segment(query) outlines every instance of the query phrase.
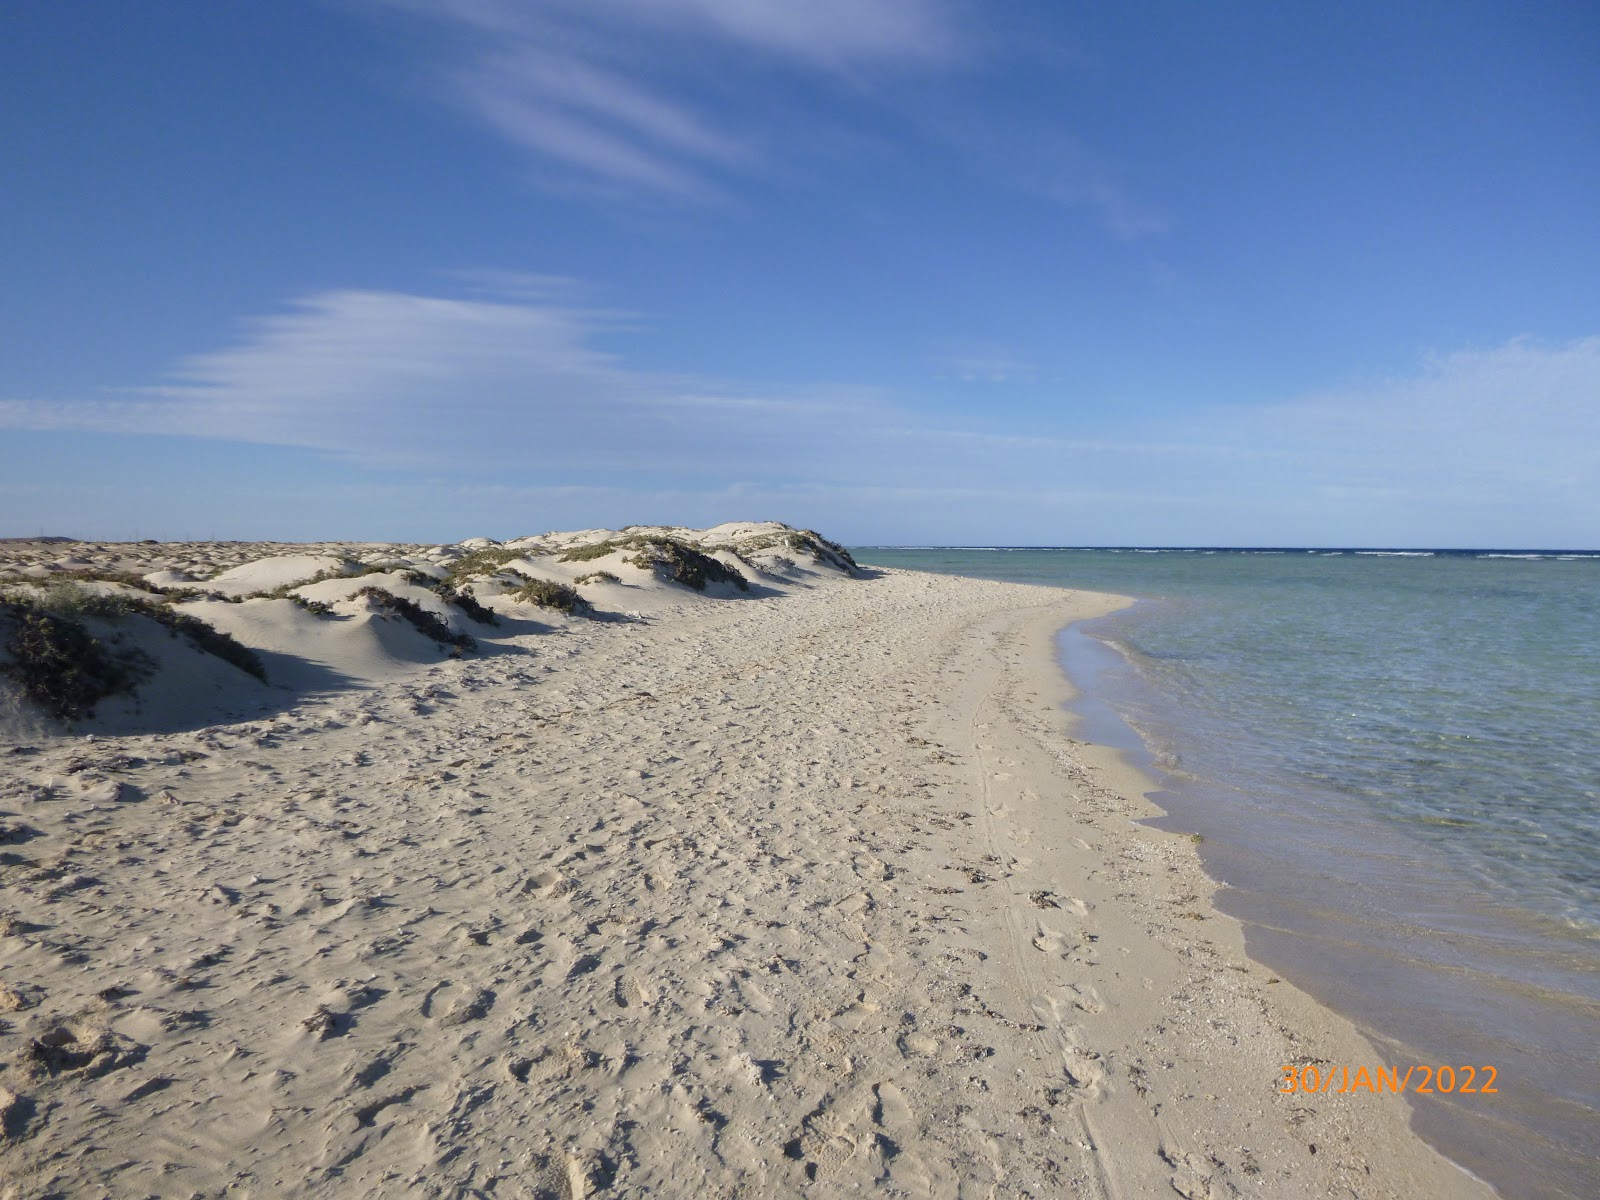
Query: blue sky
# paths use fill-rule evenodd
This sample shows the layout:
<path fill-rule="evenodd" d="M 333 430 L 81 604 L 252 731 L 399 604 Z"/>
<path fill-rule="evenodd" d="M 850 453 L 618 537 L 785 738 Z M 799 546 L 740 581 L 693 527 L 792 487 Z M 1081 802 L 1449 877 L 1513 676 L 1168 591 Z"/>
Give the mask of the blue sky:
<path fill-rule="evenodd" d="M 778 518 L 854 542 L 1600 546 L 1600 11 L 1588 4 L 1066 5 L 1025 0 L 282 0 L 269 5 L 14 0 L 0 15 L 0 535 L 448 539 L 629 523 Z"/>

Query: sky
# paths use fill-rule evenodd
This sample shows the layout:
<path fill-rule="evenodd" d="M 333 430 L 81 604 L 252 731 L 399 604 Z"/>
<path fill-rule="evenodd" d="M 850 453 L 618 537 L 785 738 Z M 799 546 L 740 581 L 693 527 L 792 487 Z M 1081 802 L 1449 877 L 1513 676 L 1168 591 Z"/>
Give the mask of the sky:
<path fill-rule="evenodd" d="M 9 0 L 0 24 L 0 536 L 454 540 L 600 526 L 777 519 L 861 544 L 1460 546 L 1600 548 L 1600 11 L 1591 2 L 1067 5 L 1051 0 L 292 0 L 259 3 Z"/>

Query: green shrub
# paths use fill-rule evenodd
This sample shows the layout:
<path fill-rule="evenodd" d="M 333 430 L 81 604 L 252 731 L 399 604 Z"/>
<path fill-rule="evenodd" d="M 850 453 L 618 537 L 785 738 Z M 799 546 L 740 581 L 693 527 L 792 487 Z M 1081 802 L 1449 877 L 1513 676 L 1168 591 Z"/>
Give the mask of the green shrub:
<path fill-rule="evenodd" d="M 589 561 L 614 553 L 631 545 L 636 539 L 626 538 L 624 539 L 610 539 L 596 543 L 572 548 L 562 552 L 558 559 L 563 562 L 576 562 Z"/>
<path fill-rule="evenodd" d="M 380 608 L 405 620 L 420 632 L 439 643 L 453 647 L 458 654 L 476 649 L 476 642 L 469 635 L 452 633 L 447 625 L 437 616 L 408 599 L 396 596 L 378 587 L 368 586 L 354 593 L 354 597 L 366 597 L 372 599 Z"/>
<path fill-rule="evenodd" d="M 136 652 L 115 652 L 96 639 L 76 620 L 44 611 L 31 602 L 0 599 L 0 625 L 5 631 L 5 646 L 10 659 L 0 670 L 16 682 L 25 698 L 57 719 L 72 721 L 92 716 L 97 703 L 110 695 L 130 691 L 153 666 L 148 657 Z"/>
<path fill-rule="evenodd" d="M 477 576 L 496 573 L 507 563 L 520 558 L 527 557 L 530 552 L 526 550 L 496 547 L 475 550 L 449 564 L 447 582 L 455 585 Z"/>
<path fill-rule="evenodd" d="M 660 535 L 634 535 L 570 549 L 560 556 L 562 561 L 588 561 L 624 550 L 636 551 L 624 562 L 647 569 L 662 568 L 670 579 L 698 591 L 704 591 L 708 583 L 728 583 L 747 591 L 750 585 L 742 574 L 686 543 Z"/>
<path fill-rule="evenodd" d="M 88 616 L 92 617 L 115 618 L 122 616 L 144 602 L 121 593 L 92 591 L 71 580 L 56 577 L 39 588 L 12 595 L 11 600 L 70 620 Z"/>
<path fill-rule="evenodd" d="M 852 574 L 859 569 L 858 564 L 844 547 L 810 530 L 786 530 L 740 540 L 737 544 L 739 554 L 749 554 L 769 549 L 782 549 L 794 552 L 802 552 Z"/>
<path fill-rule="evenodd" d="M 261 598 L 266 593 L 257 593 L 250 596 L 235 596 L 202 588 L 181 585 L 163 588 L 162 593 L 169 602 L 176 602 L 201 599 L 234 603 L 241 603 L 246 598 Z"/>
<path fill-rule="evenodd" d="M 603 570 L 598 570 L 578 576 L 573 582 L 574 586 L 581 586 L 588 583 L 601 582 L 621 583 L 620 577 L 611 572 Z"/>
<path fill-rule="evenodd" d="M 494 612 L 482 604 L 472 593 L 454 589 L 440 589 L 438 593 L 443 600 L 458 607 L 470 618 L 482 624 L 496 626 L 500 624 L 498 617 Z"/>
<path fill-rule="evenodd" d="M 824 537 L 812 530 L 800 530 L 793 535 L 795 541 L 791 543 L 795 549 L 804 548 L 824 559 L 833 558 L 836 566 L 841 564 L 853 573 L 859 570 L 859 566 L 845 547 Z"/>
<path fill-rule="evenodd" d="M 198 649 L 221 659 L 263 681 L 266 677 L 264 665 L 254 652 L 201 619 L 175 610 L 167 598 L 152 600 L 116 593 L 95 593 L 68 581 L 54 581 L 41 592 L 12 596 L 6 601 L 10 607 L 21 607 L 76 626 L 76 619 L 86 616 L 117 620 L 131 614 L 143 616 L 163 626 L 175 636 L 182 636 Z"/>
<path fill-rule="evenodd" d="M 167 593 L 170 589 L 149 583 L 141 575 L 131 572 L 91 569 L 64 571 L 55 576 L 55 580 L 71 583 L 94 582 L 109 582 L 131 587 L 144 592 L 160 595 Z"/>
<path fill-rule="evenodd" d="M 588 616 L 592 614 L 592 605 L 572 587 L 558 582 L 524 576 L 526 584 L 510 593 L 511 598 L 519 602 L 532 604 L 576 616 Z"/>

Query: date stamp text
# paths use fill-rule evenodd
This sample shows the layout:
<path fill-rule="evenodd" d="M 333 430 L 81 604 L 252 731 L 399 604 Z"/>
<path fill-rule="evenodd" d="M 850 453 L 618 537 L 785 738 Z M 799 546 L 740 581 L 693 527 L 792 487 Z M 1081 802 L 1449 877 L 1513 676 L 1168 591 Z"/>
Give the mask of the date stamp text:
<path fill-rule="evenodd" d="M 1309 1063 L 1283 1065 L 1279 1092 L 1343 1095 L 1365 1092 L 1376 1094 L 1384 1092 L 1422 1094 L 1496 1094 L 1497 1069 L 1492 1066 L 1411 1065 L 1402 1070 L 1398 1067 L 1377 1067 Z"/>

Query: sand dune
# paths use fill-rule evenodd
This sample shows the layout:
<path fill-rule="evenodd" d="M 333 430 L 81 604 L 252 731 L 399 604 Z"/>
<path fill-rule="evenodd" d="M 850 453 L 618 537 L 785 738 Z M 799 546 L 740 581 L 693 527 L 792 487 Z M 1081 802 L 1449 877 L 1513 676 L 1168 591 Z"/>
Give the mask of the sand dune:
<path fill-rule="evenodd" d="M 298 596 L 177 601 L 260 655 L 268 676 L 213 697 L 205 655 L 153 623 L 151 692 L 63 733 L 42 716 L 0 739 L 0 963 L 0 1196 L 771 1197 L 1469 1196 L 1487 1194 L 1409 1135 L 1396 1098 L 1280 1096 L 1281 1062 L 1378 1059 L 1354 1031 L 1245 957 L 1236 925 L 1216 913 L 1189 841 L 1136 823 L 1151 812 L 1136 777 L 1066 729 L 1052 631 L 1121 604 L 1115 597 L 895 572 L 859 572 L 765 524 L 703 531 L 601 531 L 453 547 L 66 547 L 90 568 L 269 584 Z M 399 588 L 477 648 L 458 653 L 351 584 Z M 742 575 L 694 590 L 646 540 L 671 536 Z M 519 602 L 506 568 L 579 589 L 599 620 Z M 471 553 L 490 570 L 459 584 L 501 620 L 489 625 L 404 571 L 441 582 Z M 59 576 L 63 547 L 11 548 L 17 574 Z M 250 717 L 185 724 L 200 713 L 253 703 Z M 588 559 L 561 554 L 633 537 Z"/>
<path fill-rule="evenodd" d="M 16 543 L 0 556 L 0 593 L 83 626 L 86 633 L 132 664 L 141 681 L 66 711 L 53 711 L 3 670 L 11 659 L 0 636 L 0 720 L 17 729 L 112 733 L 166 732 L 280 710 L 302 695 L 382 684 L 471 647 L 474 653 L 521 652 L 526 636 L 565 630 L 574 620 L 637 620 L 686 594 L 722 599 L 753 598 L 855 571 L 846 554 L 825 539 L 775 523 L 742 523 L 700 530 L 656 526 L 546 534 L 500 544 L 481 537 L 450 546 L 332 543 L 299 549 L 272 544 Z M 195 619 L 254 653 L 263 665 L 259 678 L 164 635 L 149 606 Z M 534 584 L 555 585 L 555 598 L 528 599 L 525 593 Z M 577 609 L 560 607 L 563 588 L 576 597 Z M 135 607 L 131 612 L 110 611 L 119 602 Z"/>

